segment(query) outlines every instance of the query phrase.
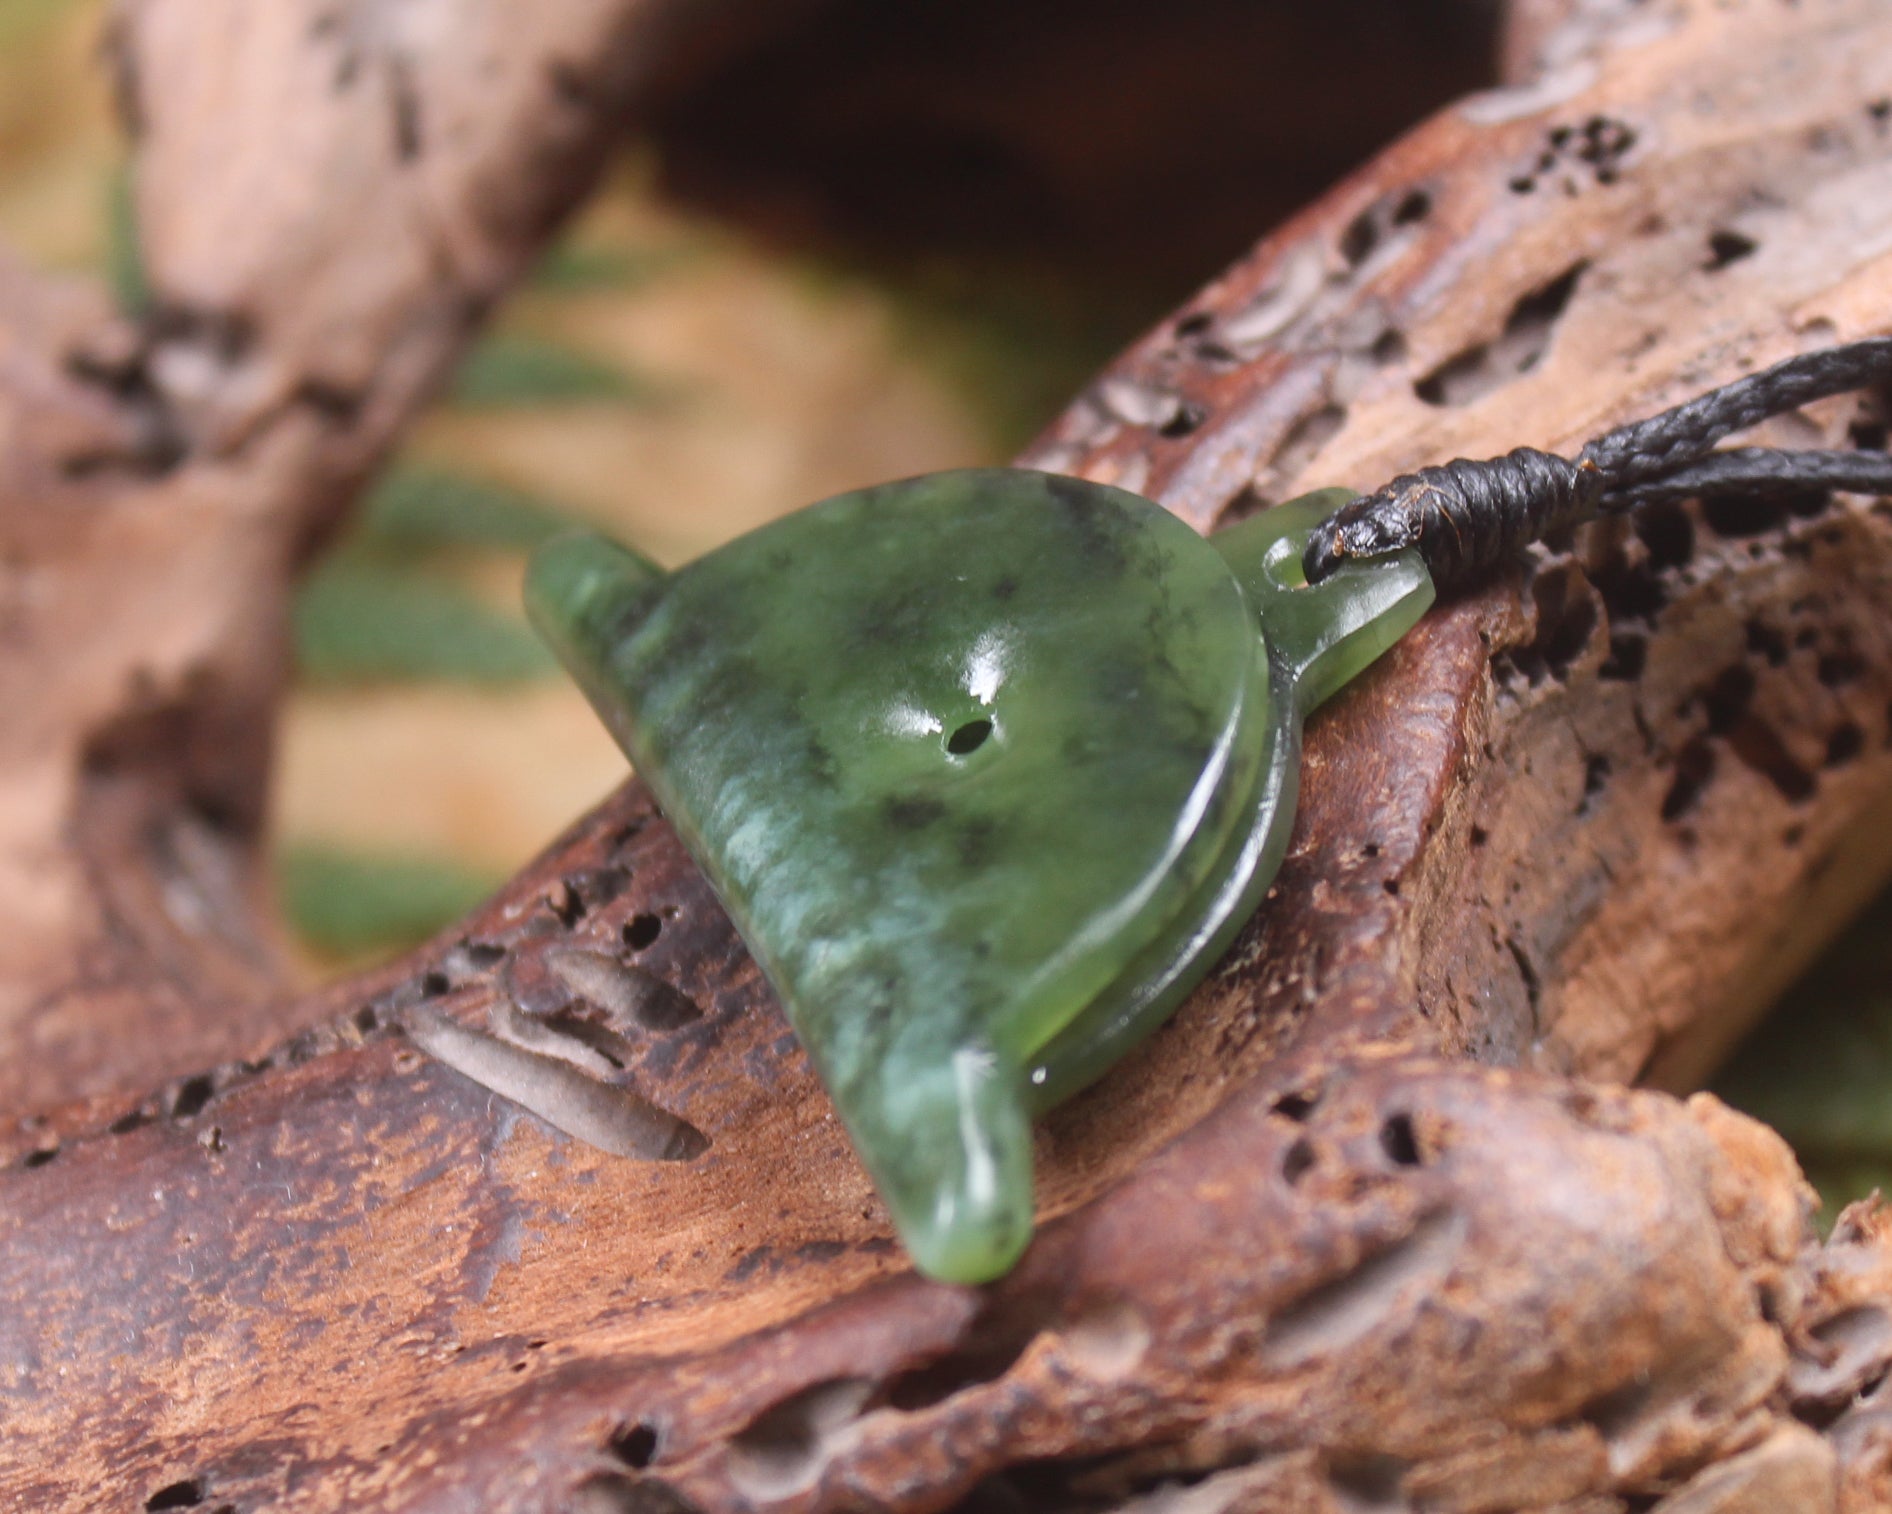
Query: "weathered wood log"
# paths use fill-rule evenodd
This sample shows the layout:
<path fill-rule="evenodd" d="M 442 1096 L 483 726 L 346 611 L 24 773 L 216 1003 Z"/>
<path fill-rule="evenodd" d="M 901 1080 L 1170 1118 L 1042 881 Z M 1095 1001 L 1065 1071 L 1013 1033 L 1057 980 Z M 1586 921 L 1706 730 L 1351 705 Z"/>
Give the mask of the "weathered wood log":
<path fill-rule="evenodd" d="M 98 293 L 52 286 L 0 262 L 5 583 L 8 718 L 0 735 L 0 863 L 12 926 L 0 948 L 0 1107 L 30 1110 L 75 1094 L 142 1084 L 229 1056 L 298 1025 L 254 868 L 274 707 L 285 676 L 286 583 L 500 296 L 591 184 L 628 110 L 766 28 L 784 24 L 806 0 L 705 7 L 666 0 L 563 0 L 529 9 L 444 7 L 428 21 L 396 5 L 123 3 L 113 10 L 106 51 L 138 160 L 139 235 L 156 306 L 137 328 L 110 318 Z"/>
<path fill-rule="evenodd" d="M 277 332 L 269 283 L 211 286 L 191 309 L 257 308 L 232 360 L 199 317 L 179 352 L 112 356 L 113 328 L 36 290 L 5 299 L 11 556 L 45 578 L 6 676 L 100 692 L 43 713 L 51 753 L 7 735 L 8 866 L 40 849 L 73 873 L 66 906 L 16 942 L 23 982 L 71 986 L 10 1015 L 8 1068 L 71 1023 L 70 1052 L 18 1077 L 0 1180 L 0 1491 L 34 1508 L 1357 1510 L 1872 1510 L 1892 1504 L 1892 1240 L 1879 1210 L 1856 1209 L 1824 1246 L 1785 1146 L 1714 1100 L 1623 1088 L 1636 1075 L 1683 1086 L 1892 860 L 1878 816 L 1892 795 L 1892 531 L 1881 503 L 1844 499 L 1776 513 L 1709 500 L 1541 554 L 1488 592 L 1443 608 L 1310 728 L 1304 815 L 1281 879 L 1237 950 L 1145 1052 L 1045 1124 L 1042 1233 L 1016 1275 L 983 1291 L 915 1279 L 765 986 L 673 836 L 634 784 L 585 819 L 460 928 L 406 962 L 293 1004 L 217 987 L 187 924 L 226 915 L 185 845 L 64 852 L 60 816 L 100 813 L 143 842 L 157 817 L 237 815 L 222 855 L 245 861 L 243 811 L 204 805 L 185 760 L 140 787 L 134 757 L 169 725 L 100 743 L 95 716 L 147 661 L 173 690 L 220 639 L 163 657 L 158 603 L 89 638 L 114 535 L 174 594 L 222 600 L 180 566 L 168 514 L 193 508 L 256 551 L 260 597 L 453 344 L 442 336 L 382 373 L 432 299 L 422 273 L 368 302 L 381 318 L 354 357 L 344 282 L 315 270 Z M 1104 374 L 1026 459 L 1146 490 L 1203 528 L 1311 482 L 1368 484 L 1413 463 L 1583 436 L 1793 350 L 1892 327 L 1892 18 L 1871 2 L 1703 4 L 1527 10 L 1513 48 L 1549 71 L 1446 110 L 1281 230 Z M 1883 442 L 1883 409 L 1836 401 L 1778 428 L 1788 440 Z M 447 183 L 446 204 L 526 170 L 535 113 L 520 103 L 520 139 Z M 123 48 L 158 48 L 177 0 L 128 8 Z M 152 240 L 160 289 L 207 259 L 212 242 Z M 164 67 L 144 68 L 146 155 L 165 154 Z M 281 449 L 259 521 L 244 526 L 242 472 Z M 112 490 L 91 544 L 43 522 Z M 635 1160 L 656 1105 L 685 1160 Z M 618 10 L 567 0 L 559 15 L 617 38 Z M 309 1027 L 252 1060 L 211 1061 L 286 1024 Z M 117 389 L 67 378 L 75 342 L 88 352 Z M 171 398 L 177 362 L 207 376 L 192 405 Z M 492 290 L 529 242 L 499 241 Z M 534 37 L 522 6 L 479 13 Z M 248 66 L 300 68 L 288 42 Z M 105 940 L 119 968 L 80 977 Z M 186 461 L 151 460 L 176 428 Z"/>

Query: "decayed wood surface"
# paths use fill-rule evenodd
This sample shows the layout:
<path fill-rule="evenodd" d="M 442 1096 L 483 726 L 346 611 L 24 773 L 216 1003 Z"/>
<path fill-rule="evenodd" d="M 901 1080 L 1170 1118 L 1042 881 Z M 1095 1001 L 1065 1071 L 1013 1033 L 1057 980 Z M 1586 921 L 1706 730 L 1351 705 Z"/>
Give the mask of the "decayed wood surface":
<path fill-rule="evenodd" d="M 103 46 L 137 159 L 139 235 L 158 303 L 138 330 L 108 319 L 100 292 L 54 286 L 0 260 L 0 411 L 6 720 L 0 727 L 0 864 L 12 927 L 0 942 L 0 1108 L 33 1108 L 199 1068 L 300 1023 L 306 1012 L 281 997 L 273 926 L 250 911 L 270 724 L 284 669 L 285 579 L 329 533 L 348 498 L 493 304 L 591 182 L 627 109 L 754 34 L 790 21 L 803 1 L 563 0 L 517 5 L 121 0 Z M 645 77 L 650 56 L 667 60 L 664 80 Z"/>
<path fill-rule="evenodd" d="M 1880 812 L 1892 799 L 1892 524 L 1866 500 L 1776 517 L 1711 504 L 1601 533 L 1435 615 L 1312 727 L 1298 839 L 1266 908 L 1226 963 L 1148 1050 L 1044 1126 L 1042 1235 L 1015 1276 L 982 1292 L 917 1281 L 748 957 L 642 790 L 628 786 L 433 949 L 309 1000 L 272 993 L 267 925 L 244 913 L 266 716 L 278 673 L 282 580 L 594 162 L 605 132 L 565 73 L 581 58 L 628 104 L 666 13 L 621 2 L 328 8 L 131 0 L 118 27 L 161 313 L 148 331 L 117 328 L 88 293 L 0 276 L 0 417 L 10 718 L 0 740 L 0 860 L 13 927 L 0 954 L 7 1133 L 0 1183 L 0 1498 L 30 1508 L 1306 1510 L 1868 1510 L 1892 1507 L 1892 1220 L 1862 1208 L 1823 1246 L 1783 1144 L 1712 1100 L 1622 1088 L 1635 1075 L 1684 1086 L 1784 970 L 1892 863 Z M 1564 443 L 1796 349 L 1892 328 L 1892 19 L 1875 0 L 1642 4 L 1520 6 L 1508 55 L 1527 81 L 1447 109 L 1280 231 L 1099 379 L 1026 459 L 1146 489 L 1201 527 L 1312 482 L 1361 484 L 1454 453 Z M 613 1156 L 519 1106 L 635 1147 L 645 1099 L 688 1123 L 683 1162 Z M 1785 439 L 1883 439 L 1884 412 L 1844 400 L 1780 428 Z M 422 1053 L 478 1031 L 493 1091 Z"/>

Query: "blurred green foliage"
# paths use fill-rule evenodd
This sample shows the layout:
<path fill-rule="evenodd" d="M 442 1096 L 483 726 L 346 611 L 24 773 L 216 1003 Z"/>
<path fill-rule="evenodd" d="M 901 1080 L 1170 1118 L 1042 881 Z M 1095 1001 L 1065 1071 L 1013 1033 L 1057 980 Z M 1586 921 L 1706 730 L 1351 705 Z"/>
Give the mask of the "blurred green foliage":
<path fill-rule="evenodd" d="M 650 379 L 635 375 L 564 346 L 519 333 L 497 332 L 483 338 L 463 360 L 451 387 L 451 401 L 464 407 L 487 408 L 583 403 L 654 405 L 674 397 L 673 393 Z"/>
<path fill-rule="evenodd" d="M 536 290 L 556 294 L 586 293 L 604 289 L 622 291 L 647 282 L 689 261 L 690 254 L 686 250 L 669 248 L 634 251 L 615 247 L 562 243 L 549 249 L 533 270 L 529 284 Z"/>
<path fill-rule="evenodd" d="M 452 581 L 406 565 L 377 561 L 359 552 L 332 556 L 305 579 L 294 609 L 294 624 L 299 670 L 305 679 L 332 684 L 395 680 L 446 680 L 484 684 L 506 684 L 543 677 L 556 670 L 553 660 L 520 617 L 497 610 Z"/>
<path fill-rule="evenodd" d="M 305 942 L 325 954 L 339 958 L 355 958 L 408 946 L 429 936 L 482 902 L 502 880 L 439 858 L 378 854 L 328 846 L 292 844 L 278 853 L 277 883 L 286 912 Z"/>
<path fill-rule="evenodd" d="M 1715 1091 L 1733 1105 L 1771 1125 L 1790 1142 L 1821 1196 L 1828 1221 L 1846 1204 L 1879 1188 L 1892 1191 L 1892 893 L 1880 897 L 1786 995 L 1761 1027 L 1744 1044 L 1716 1082 Z"/>
<path fill-rule="evenodd" d="M 135 186 L 131 170 L 128 166 L 108 178 L 106 217 L 106 278 L 118 308 L 129 315 L 141 315 L 149 309 L 151 296 L 137 230 L 135 210 Z"/>
<path fill-rule="evenodd" d="M 1030 441 L 1125 343 L 1129 336 L 1161 316 L 1164 305 L 1148 293 L 1091 278 L 959 257 L 893 267 L 839 262 L 810 269 L 814 283 L 870 280 L 891 298 L 899 347 L 933 370 L 964 400 L 1000 457 L 1017 451 Z"/>
<path fill-rule="evenodd" d="M 304 579 L 293 611 L 298 670 L 306 681 L 335 687 L 392 682 L 447 682 L 492 687 L 545 678 L 556 671 L 555 661 L 528 628 L 515 602 L 497 606 L 474 591 L 457 570 L 484 562 L 520 571 L 525 552 L 572 521 L 559 506 L 528 492 L 421 460 L 399 460 L 369 492 L 345 539 Z M 280 855 L 281 891 L 288 919 L 306 943 L 330 956 L 353 957 L 411 946 L 457 918 L 498 882 L 445 856 L 383 856 L 293 841 Z M 669 396 L 663 387 L 572 349 L 528 335 L 503 331 L 488 335 L 466 356 L 443 403 L 460 409 L 652 404 Z M 656 273 L 662 261 L 599 250 L 555 252 L 541 265 L 535 282 L 550 298 L 631 283 Z M 136 268 L 136 238 L 127 212 L 113 239 L 128 269 Z"/>
<path fill-rule="evenodd" d="M 513 683 L 548 676 L 557 666 L 514 607 L 489 604 L 450 574 L 452 566 L 470 554 L 499 558 L 517 568 L 531 547 L 572 522 L 569 514 L 536 495 L 422 462 L 402 462 L 395 464 L 369 492 L 346 540 L 307 576 L 298 592 L 294 624 L 298 668 L 304 679 L 327 684 L 436 680 L 488 685 Z"/>
<path fill-rule="evenodd" d="M 465 548 L 524 553 L 574 521 L 560 508 L 536 495 L 422 463 L 396 463 L 364 499 L 354 529 L 356 537 L 397 550 L 420 552 L 449 548 Z"/>

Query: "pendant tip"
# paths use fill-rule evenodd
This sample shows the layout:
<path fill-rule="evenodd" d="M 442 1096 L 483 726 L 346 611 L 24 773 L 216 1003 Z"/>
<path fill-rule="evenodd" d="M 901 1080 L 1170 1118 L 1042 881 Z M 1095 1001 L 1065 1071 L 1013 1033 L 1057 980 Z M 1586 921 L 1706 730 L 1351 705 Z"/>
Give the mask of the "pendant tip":
<path fill-rule="evenodd" d="M 887 1144 L 860 1142 L 886 1198 L 903 1242 L 919 1271 L 937 1281 L 970 1285 L 992 1282 L 1012 1270 L 1032 1238 L 1034 1211 L 1030 1114 L 1021 1077 L 984 1048 L 961 1048 L 944 1067 L 904 1084 L 894 1096 Z"/>

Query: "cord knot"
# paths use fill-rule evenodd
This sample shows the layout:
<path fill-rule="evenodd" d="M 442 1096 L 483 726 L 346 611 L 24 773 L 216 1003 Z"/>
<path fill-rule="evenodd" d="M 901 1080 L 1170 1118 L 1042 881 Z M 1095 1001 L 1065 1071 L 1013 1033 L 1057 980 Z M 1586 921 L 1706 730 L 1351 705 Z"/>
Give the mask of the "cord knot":
<path fill-rule="evenodd" d="M 1380 556 L 1416 546 L 1441 590 L 1460 585 L 1492 567 L 1519 548 L 1566 523 L 1572 524 L 1594 514 L 1605 479 L 1592 462 L 1576 462 L 1531 448 L 1518 448 L 1500 458 L 1478 461 L 1459 459 L 1399 476 L 1375 492 L 1350 502 L 1312 532 L 1303 561 L 1308 582 L 1317 582 L 1347 560 Z"/>
<path fill-rule="evenodd" d="M 1892 338 L 1880 337 L 1801 355 L 1591 440 L 1575 461 L 1526 447 L 1482 462 L 1460 459 L 1407 474 L 1344 507 L 1312 532 L 1302 563 L 1309 583 L 1319 582 L 1345 561 L 1417 548 L 1442 592 L 1465 584 L 1529 543 L 1607 513 L 1625 512 L 1665 500 L 1722 492 L 1775 496 L 1835 489 L 1892 495 L 1892 459 L 1883 450 L 1793 450 L 1746 448 L 1715 450 L 1723 439 L 1768 418 L 1821 398 L 1883 383 L 1892 377 Z"/>

